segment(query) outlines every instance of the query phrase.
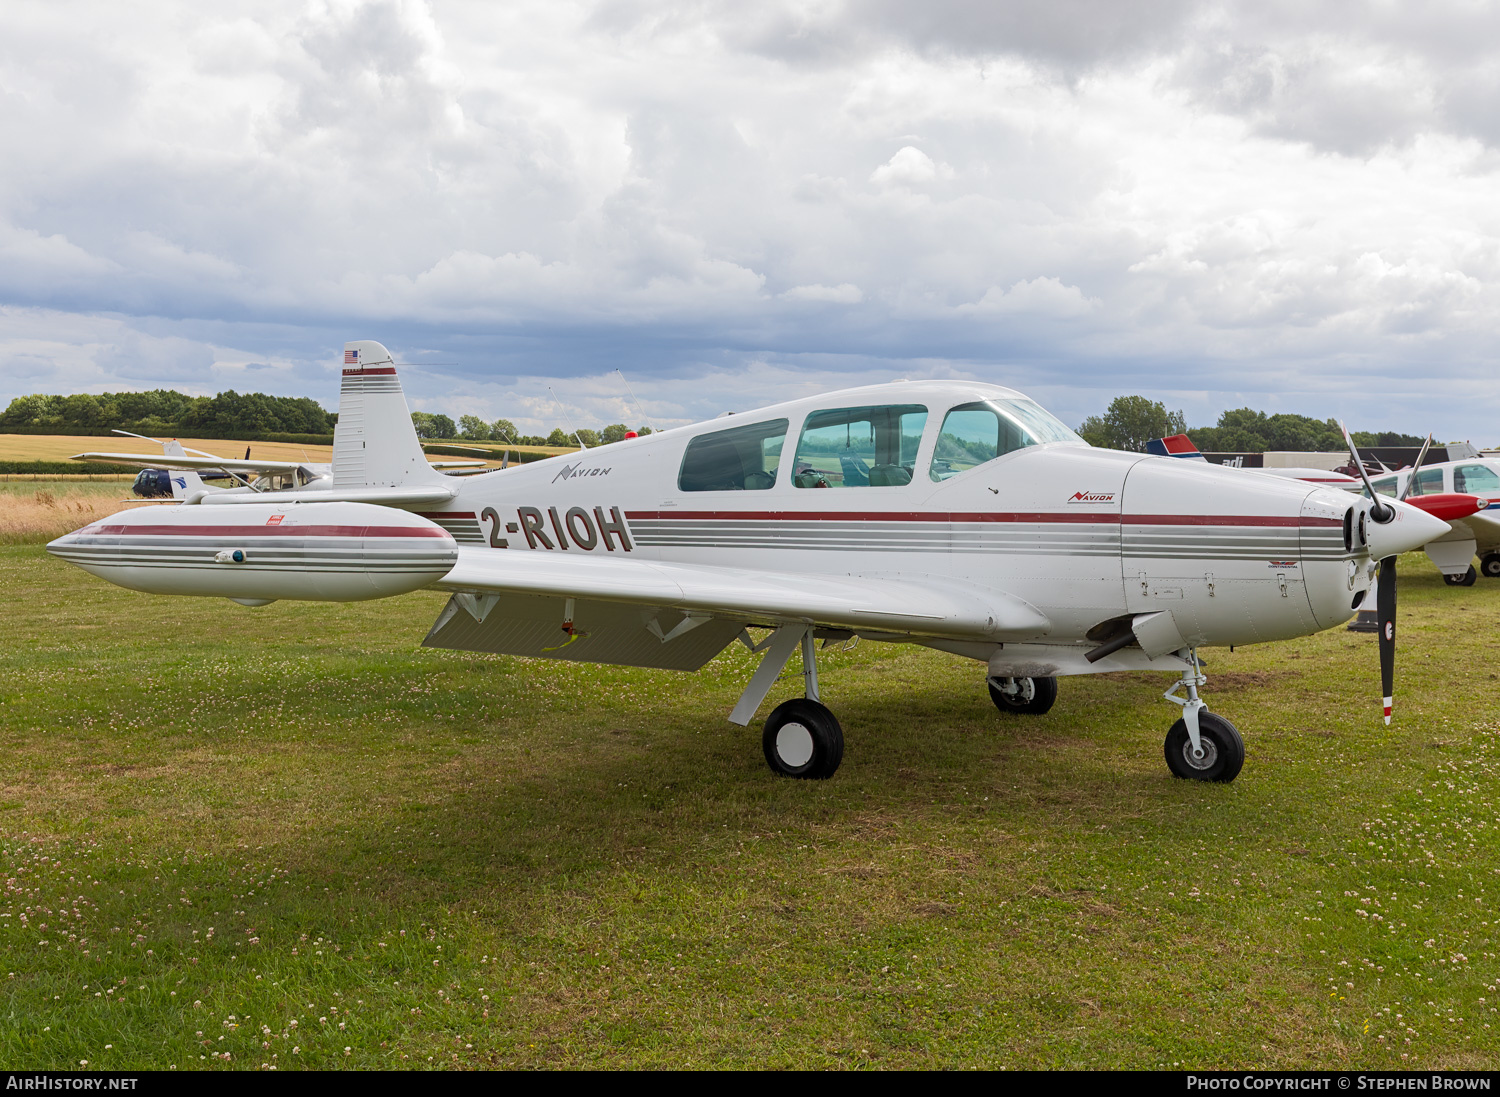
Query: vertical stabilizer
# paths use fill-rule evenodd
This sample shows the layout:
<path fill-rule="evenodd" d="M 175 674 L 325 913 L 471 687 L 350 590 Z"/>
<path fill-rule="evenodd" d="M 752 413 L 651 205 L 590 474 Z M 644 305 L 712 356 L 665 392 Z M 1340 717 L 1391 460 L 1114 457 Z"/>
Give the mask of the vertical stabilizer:
<path fill-rule="evenodd" d="M 390 487 L 443 481 L 442 474 L 432 469 L 420 445 L 391 355 L 381 343 L 366 340 L 346 342 L 339 408 L 333 451 L 333 488 Z"/>
<path fill-rule="evenodd" d="M 185 469 L 168 472 L 174 498 L 180 500 L 189 496 L 196 492 L 206 491 L 206 486 L 197 472 Z M 186 457 L 185 449 L 178 440 L 174 439 L 163 443 L 164 457 Z"/>

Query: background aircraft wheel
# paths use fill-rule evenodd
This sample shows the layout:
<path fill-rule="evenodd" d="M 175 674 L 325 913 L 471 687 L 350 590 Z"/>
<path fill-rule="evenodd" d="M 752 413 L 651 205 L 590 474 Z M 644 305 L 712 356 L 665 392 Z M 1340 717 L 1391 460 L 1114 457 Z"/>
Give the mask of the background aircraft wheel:
<path fill-rule="evenodd" d="M 1056 677 L 1044 677 L 1005 679 L 990 678 L 987 682 L 991 698 L 997 709 L 1005 713 L 1040 715 L 1048 712 L 1057 699 L 1058 689 Z M 1017 686 L 1016 692 L 1007 692 L 1001 687 L 1012 682 Z"/>
<path fill-rule="evenodd" d="M 1481 558 L 1479 569 L 1484 576 L 1490 578 L 1500 578 L 1500 552 L 1492 552 Z"/>
<path fill-rule="evenodd" d="M 1472 586 L 1476 582 L 1477 571 L 1471 564 L 1466 573 L 1461 576 L 1451 576 L 1444 573 L 1443 580 L 1446 585 L 1466 587 Z"/>
<path fill-rule="evenodd" d="M 818 702 L 799 697 L 783 703 L 774 710 L 766 722 L 763 737 L 763 753 L 772 770 L 782 776 L 807 779 L 826 779 L 833 775 L 841 763 L 844 745 L 841 726 L 830 710 Z"/>
<path fill-rule="evenodd" d="M 1164 751 L 1167 765 L 1175 777 L 1205 781 L 1228 782 L 1233 780 L 1241 770 L 1244 759 L 1244 744 L 1236 728 L 1226 720 L 1206 710 L 1199 713 L 1200 738 L 1204 753 L 1202 758 L 1193 759 L 1191 744 L 1184 719 L 1180 719 L 1173 724 L 1166 736 Z"/>

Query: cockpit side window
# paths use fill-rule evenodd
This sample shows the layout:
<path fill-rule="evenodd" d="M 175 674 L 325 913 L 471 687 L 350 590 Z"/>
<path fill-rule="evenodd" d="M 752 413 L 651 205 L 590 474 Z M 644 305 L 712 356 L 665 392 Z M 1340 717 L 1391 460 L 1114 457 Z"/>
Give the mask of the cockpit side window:
<path fill-rule="evenodd" d="M 811 413 L 804 424 L 797 447 L 792 481 L 797 488 L 901 487 L 910 483 L 928 412 L 922 405 L 896 405 L 833 409 Z"/>
<path fill-rule="evenodd" d="M 1430 468 L 1417 471 L 1416 476 L 1408 495 L 1427 495 L 1441 493 L 1443 489 L 1443 470 L 1439 468 Z"/>
<path fill-rule="evenodd" d="M 679 473 L 678 488 L 683 492 L 750 490 L 765 490 L 774 486 L 780 458 L 789 424 L 787 418 L 700 435 L 691 440 L 687 446 Z"/>
<path fill-rule="evenodd" d="M 1454 475 L 1454 490 L 1459 493 L 1492 495 L 1500 492 L 1500 477 L 1490 468 L 1484 465 L 1457 465 Z"/>
<path fill-rule="evenodd" d="M 1377 494 L 1393 497 L 1397 495 L 1397 478 L 1393 476 L 1373 481 L 1372 484 Z M 1368 491 L 1365 491 L 1360 494 L 1368 495 Z"/>
<path fill-rule="evenodd" d="M 1018 449 L 1051 442 L 1083 442 L 1076 434 L 1029 399 L 1006 399 L 975 402 L 956 406 L 947 413 L 934 448 L 929 478 L 939 482 Z"/>

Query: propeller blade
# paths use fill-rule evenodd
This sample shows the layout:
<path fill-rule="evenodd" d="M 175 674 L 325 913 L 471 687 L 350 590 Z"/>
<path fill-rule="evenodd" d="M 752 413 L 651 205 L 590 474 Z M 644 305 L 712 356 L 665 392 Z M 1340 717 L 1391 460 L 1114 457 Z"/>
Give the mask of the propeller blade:
<path fill-rule="evenodd" d="M 1384 721 L 1387 726 L 1391 723 L 1395 655 L 1395 638 L 1394 631 L 1397 601 L 1396 567 L 1397 557 L 1391 556 L 1381 560 L 1377 581 L 1377 613 L 1379 624 L 1379 654 L 1381 669 Z"/>
<path fill-rule="evenodd" d="M 1366 491 L 1373 504 L 1368 512 L 1371 519 L 1380 523 L 1388 522 L 1394 515 L 1394 509 L 1381 503 L 1380 498 L 1375 491 L 1363 462 L 1345 424 L 1341 420 L 1339 425 L 1356 468 L 1365 486 Z"/>
<path fill-rule="evenodd" d="M 1417 473 L 1421 466 L 1433 441 L 1433 437 L 1430 433 L 1422 446 L 1409 474 L 1405 485 L 1398 497 L 1401 501 L 1405 501 L 1415 485 Z"/>

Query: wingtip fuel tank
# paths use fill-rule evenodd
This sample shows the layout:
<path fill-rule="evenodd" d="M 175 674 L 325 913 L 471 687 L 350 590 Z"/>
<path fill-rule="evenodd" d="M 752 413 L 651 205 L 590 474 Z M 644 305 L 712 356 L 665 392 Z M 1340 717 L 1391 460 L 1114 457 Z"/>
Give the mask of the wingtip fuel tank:
<path fill-rule="evenodd" d="M 182 506 L 122 511 L 50 542 L 46 551 L 116 585 L 147 593 L 226 597 L 254 605 L 282 599 L 343 602 L 381 598 L 418 590 L 443 577 L 457 561 L 457 546 L 450 533 L 419 515 L 364 503 L 327 502 L 300 504 L 250 504 L 231 508 Z"/>

